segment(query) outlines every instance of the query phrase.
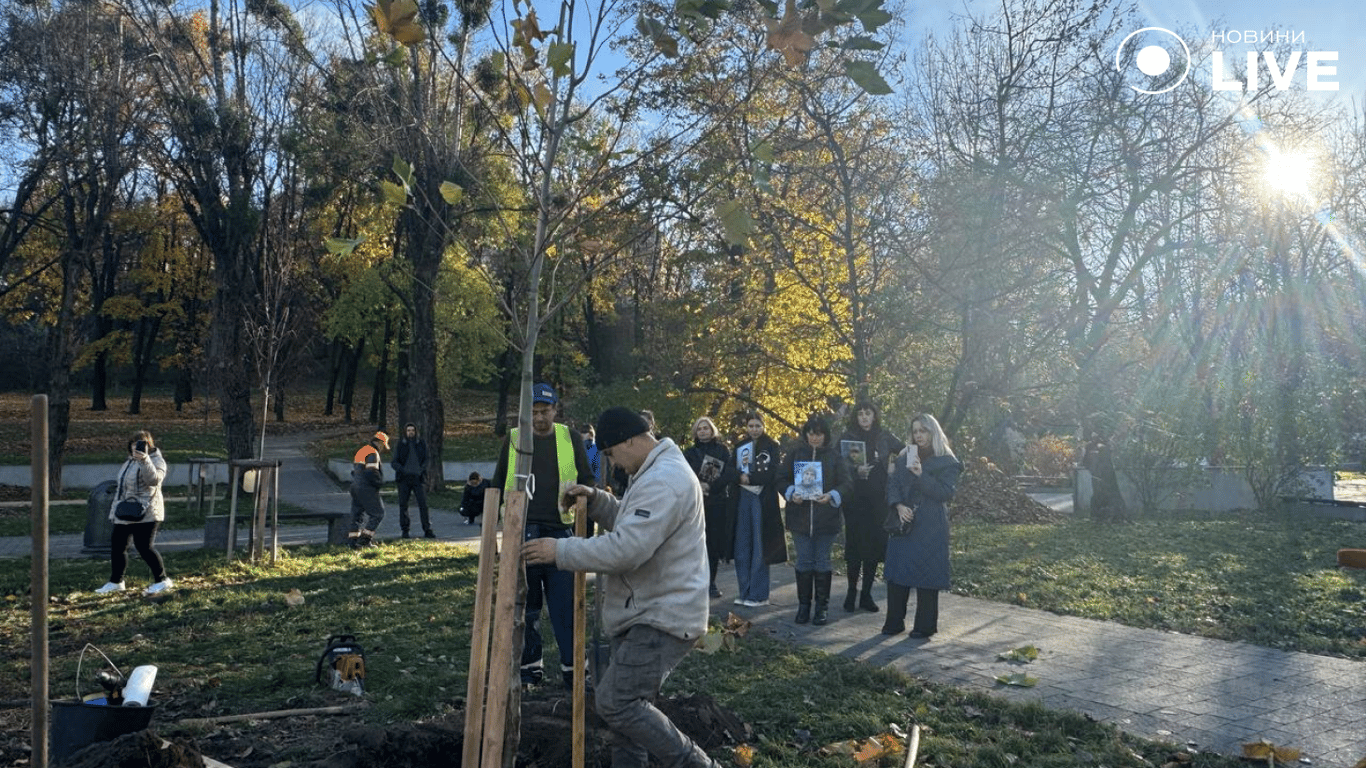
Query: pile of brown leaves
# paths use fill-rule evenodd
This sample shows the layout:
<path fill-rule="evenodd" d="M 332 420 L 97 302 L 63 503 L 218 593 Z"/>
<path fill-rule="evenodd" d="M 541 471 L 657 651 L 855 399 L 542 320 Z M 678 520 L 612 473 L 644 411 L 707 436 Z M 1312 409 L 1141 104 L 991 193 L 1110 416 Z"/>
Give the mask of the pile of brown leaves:
<path fill-rule="evenodd" d="M 951 517 L 956 520 L 969 520 L 999 523 L 1024 524 L 1055 523 L 1067 518 L 1068 513 L 1056 511 L 1032 498 L 1024 492 L 1016 481 L 983 456 L 968 460 L 950 507 Z"/>

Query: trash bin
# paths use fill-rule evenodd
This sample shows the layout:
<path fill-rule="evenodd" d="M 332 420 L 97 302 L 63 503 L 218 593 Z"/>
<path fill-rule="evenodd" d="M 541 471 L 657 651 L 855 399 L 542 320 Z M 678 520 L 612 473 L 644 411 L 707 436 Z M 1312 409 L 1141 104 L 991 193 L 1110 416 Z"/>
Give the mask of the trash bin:
<path fill-rule="evenodd" d="M 118 482 L 111 480 L 95 485 L 88 497 L 87 521 L 84 533 L 82 553 L 106 555 L 110 554 L 113 523 L 107 519 L 117 491 Z"/>
<path fill-rule="evenodd" d="M 77 701 L 53 701 L 50 726 L 51 742 L 51 754 L 54 763 L 62 763 L 75 752 L 89 745 L 146 729 L 153 715 L 155 707 L 94 705 Z"/>

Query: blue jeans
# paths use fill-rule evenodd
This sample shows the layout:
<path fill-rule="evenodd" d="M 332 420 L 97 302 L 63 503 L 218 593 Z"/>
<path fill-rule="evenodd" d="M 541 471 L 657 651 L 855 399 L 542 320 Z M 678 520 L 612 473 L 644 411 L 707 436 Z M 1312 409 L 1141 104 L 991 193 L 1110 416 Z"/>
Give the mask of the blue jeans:
<path fill-rule="evenodd" d="M 527 588 L 523 646 L 520 665 L 525 669 L 542 666 L 543 640 L 540 628 L 540 616 L 543 608 L 549 608 L 552 629 L 559 651 L 562 671 L 573 668 L 573 614 L 574 580 L 573 572 L 560 570 L 552 565 L 526 566 Z M 526 540 L 537 538 L 569 538 L 573 533 L 568 529 L 555 529 L 532 523 L 526 526 Z"/>
<path fill-rule="evenodd" d="M 760 495 L 741 488 L 737 516 L 734 549 L 734 556 L 738 587 L 738 598 L 753 601 L 767 601 L 770 595 L 770 575 L 765 556 L 762 532 L 762 499 Z"/>
<path fill-rule="evenodd" d="M 696 643 L 692 640 L 683 640 L 650 626 L 636 625 L 611 639 L 611 663 L 596 682 L 595 695 L 597 713 L 619 738 L 612 748 L 612 768 L 646 768 L 652 755 L 663 768 L 719 768 L 696 743 L 680 731 L 664 713 L 654 706 L 664 680 Z"/>
<path fill-rule="evenodd" d="M 795 571 L 801 571 L 832 572 L 831 553 L 836 534 L 817 534 L 813 536 L 793 532 L 792 537 L 796 554 Z"/>

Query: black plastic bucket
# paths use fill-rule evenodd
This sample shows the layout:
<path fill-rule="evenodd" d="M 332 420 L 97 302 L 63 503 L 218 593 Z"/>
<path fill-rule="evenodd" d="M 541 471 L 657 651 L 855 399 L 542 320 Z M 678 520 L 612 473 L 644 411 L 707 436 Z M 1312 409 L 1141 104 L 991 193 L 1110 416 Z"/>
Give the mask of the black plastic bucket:
<path fill-rule="evenodd" d="M 51 705 L 51 755 L 55 762 L 63 762 L 77 751 L 93 743 L 112 740 L 120 736 L 146 729 L 150 723 L 155 707 L 93 705 L 76 701 L 53 701 Z"/>

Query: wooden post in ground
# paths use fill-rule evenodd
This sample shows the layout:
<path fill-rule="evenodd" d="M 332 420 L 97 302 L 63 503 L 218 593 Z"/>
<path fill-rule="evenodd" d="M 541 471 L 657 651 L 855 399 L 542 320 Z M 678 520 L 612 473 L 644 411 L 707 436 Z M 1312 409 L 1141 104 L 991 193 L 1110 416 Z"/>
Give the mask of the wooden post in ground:
<path fill-rule="evenodd" d="M 585 707 L 586 687 L 585 664 L 586 655 L 585 640 L 587 628 L 585 599 L 586 591 L 586 572 L 574 571 L 574 584 L 573 613 L 574 619 L 572 713 L 572 768 L 585 768 Z M 579 538 L 587 537 L 587 497 L 580 497 L 575 505 L 575 520 L 574 535 Z"/>
<path fill-rule="evenodd" d="M 520 679 L 513 679 L 513 671 L 522 644 L 516 633 L 518 626 L 516 612 L 522 565 L 521 546 L 524 537 L 527 496 L 524 488 L 514 488 L 504 507 L 502 550 L 498 565 L 496 599 L 494 604 L 492 641 L 483 726 L 481 767 L 486 768 L 502 768 L 504 741 L 510 712 L 520 721 L 520 712 L 511 709 L 520 706 Z"/>
<path fill-rule="evenodd" d="M 479 766 L 485 704 L 490 642 L 491 618 L 494 589 L 494 575 L 497 562 L 497 531 L 498 511 L 501 501 L 501 489 L 489 488 L 486 492 L 483 513 L 478 572 L 472 621 L 470 661 L 468 667 L 468 674 L 462 766 Z"/>
<path fill-rule="evenodd" d="M 30 594 L 31 600 L 31 691 L 32 705 L 31 728 L 31 757 L 29 764 L 38 768 L 48 768 L 49 666 L 48 617 L 49 582 L 48 498 L 48 401 L 46 395 L 34 395 L 31 402 L 31 446 L 32 560 Z"/>

